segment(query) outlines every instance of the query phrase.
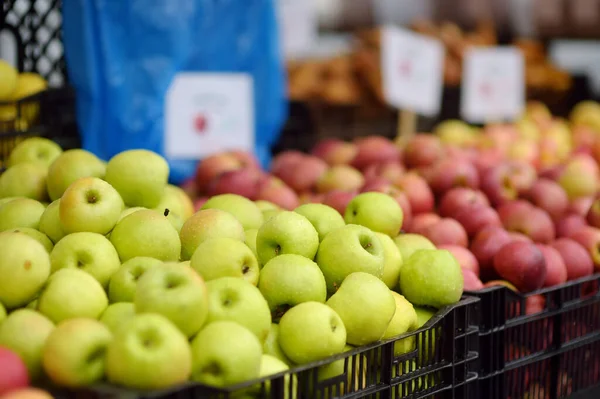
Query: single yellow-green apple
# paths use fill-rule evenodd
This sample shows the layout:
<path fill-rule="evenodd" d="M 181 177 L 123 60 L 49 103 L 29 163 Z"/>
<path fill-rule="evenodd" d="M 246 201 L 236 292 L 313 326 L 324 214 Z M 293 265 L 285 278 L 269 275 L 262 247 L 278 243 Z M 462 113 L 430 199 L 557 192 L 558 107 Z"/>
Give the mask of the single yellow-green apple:
<path fill-rule="evenodd" d="M 142 256 L 155 258 L 164 261 L 178 261 L 181 253 L 181 244 L 178 233 L 168 220 L 164 215 L 152 210 L 140 210 L 127 216 L 117 223 L 110 235 L 110 240 L 116 249 L 122 262 L 137 257 Z"/>
<path fill-rule="evenodd" d="M 208 313 L 207 324 L 219 321 L 233 321 L 245 327 L 250 331 L 255 334 L 261 343 L 265 342 L 269 333 L 271 322 L 271 316 L 267 302 L 257 287 L 248 282 L 238 278 L 230 277 L 223 277 L 206 282 L 208 294 Z"/>
<path fill-rule="evenodd" d="M 40 218 L 38 230 L 46 235 L 51 239 L 55 244 L 67 234 L 64 231 L 60 222 L 59 210 L 60 208 L 60 199 L 58 199 L 49 204 L 45 209 Z"/>
<path fill-rule="evenodd" d="M 190 261 L 190 265 L 194 270 L 200 274 L 205 281 L 209 281 L 222 277 L 234 277 L 243 279 L 254 285 L 258 284 L 259 274 L 259 266 L 255 256 L 250 248 L 243 242 L 236 239 L 224 237 L 208 239 L 199 244 Z"/>
<path fill-rule="evenodd" d="M 382 280 L 390 289 L 397 289 L 399 285 L 399 281 L 400 271 L 403 263 L 403 259 L 400 251 L 393 239 L 385 234 L 376 232 L 376 235 L 382 244 L 384 256 L 384 264 Z"/>
<path fill-rule="evenodd" d="M 209 308 L 206 283 L 192 268 L 178 264 L 166 264 L 153 267 L 144 273 L 138 281 L 134 299 L 135 308 L 137 313 L 155 313 L 160 314 L 167 318 L 189 338 L 195 335 L 206 322 Z"/>
<path fill-rule="evenodd" d="M 40 137 L 31 137 L 19 143 L 11 152 L 7 162 L 8 167 L 23 163 L 38 163 L 48 168 L 52 162 L 63 152 L 60 146 L 54 142 L 48 139 Z"/>
<path fill-rule="evenodd" d="M 25 197 L 40 201 L 45 201 L 48 197 L 46 188 L 47 168 L 41 164 L 31 163 L 20 163 L 8 169 L 0 175 L 0 198 L 11 197 Z"/>
<path fill-rule="evenodd" d="M 243 225 L 244 230 L 256 228 L 257 230 L 263 223 L 263 216 L 261 211 L 255 203 L 248 199 L 239 195 L 233 194 L 221 194 L 211 198 L 206 202 L 204 204 L 201 209 L 219 209 L 230 213 Z"/>
<path fill-rule="evenodd" d="M 103 178 L 106 170 L 106 166 L 104 162 L 90 152 L 80 149 L 72 149 L 64 152 L 50 165 L 46 182 L 48 194 L 51 200 L 55 201 L 59 199 L 70 185 L 81 178 L 90 177 Z"/>
<path fill-rule="evenodd" d="M 347 225 L 329 233 L 320 244 L 316 260 L 324 275 L 329 293 L 334 293 L 339 287 L 344 279 L 353 272 L 367 272 L 379 278 L 383 276 L 385 258 L 383 246 L 374 232 L 365 227 L 357 225 Z"/>
<path fill-rule="evenodd" d="M 0 205 L 0 232 L 17 228 L 26 227 L 34 229 L 39 229 L 40 219 L 45 210 L 45 208 L 43 204 L 35 200 L 27 198 L 18 198 Z"/>
<path fill-rule="evenodd" d="M 117 222 L 124 207 L 123 202 L 118 192 L 108 183 L 98 178 L 92 177 L 78 179 L 68 187 L 61 198 L 59 205 L 59 216 L 62 228 L 68 234 L 76 232 L 92 232 L 104 235 L 110 232 Z"/>
<path fill-rule="evenodd" d="M 21 233 L 27 235 L 42 244 L 48 253 L 52 253 L 51 252 L 54 246 L 51 240 L 43 233 L 35 229 L 26 227 L 16 228 L 9 230 L 5 231 L 8 232 Z"/>
<path fill-rule="evenodd" d="M 169 166 L 166 160 L 158 154 L 147 150 L 138 149 L 121 152 L 110 159 L 106 167 L 105 180 L 113 186 L 121 195 L 126 205 L 131 207 L 136 206 L 151 208 L 158 206 L 163 195 L 168 182 L 169 170 Z"/>
<path fill-rule="evenodd" d="M 308 219 L 298 213 L 290 211 L 283 211 L 272 217 L 259 228 L 257 235 L 257 250 L 259 263 L 263 265 L 276 256 L 284 254 L 296 254 L 313 260 L 319 246 L 319 240 L 318 233 Z"/>
<path fill-rule="evenodd" d="M 28 309 L 19 309 L 12 312 L 0 326 L 0 346 L 8 348 L 18 354 L 27 366 L 29 376 L 31 381 L 37 381 L 40 377 L 42 373 L 42 352 L 47 338 L 55 327 L 53 323 L 46 317 L 36 311 Z"/>
<path fill-rule="evenodd" d="M 396 303 L 390 290 L 380 279 L 368 273 L 360 272 L 355 272 L 346 277 L 335 294 L 329 298 L 326 304 L 336 312 L 344 323 L 347 335 L 347 343 L 358 346 L 368 344 L 380 340 L 384 335 L 396 311 Z M 360 306 L 355 305 L 360 302 Z"/>
<path fill-rule="evenodd" d="M 67 268 L 59 270 L 51 275 L 42 291 L 38 300 L 38 310 L 55 323 L 59 323 L 64 320 L 81 317 L 86 318 L 98 319 L 108 306 L 108 300 L 105 292 L 100 283 L 93 277 L 89 274 L 79 269 Z"/>
<path fill-rule="evenodd" d="M 600 173 L 598 165 L 591 156 L 583 154 L 578 154 L 568 161 L 564 169 L 561 173 L 558 181 L 571 200 L 582 197 L 594 195 L 600 186 Z"/>
<path fill-rule="evenodd" d="M 340 316 L 330 307 L 319 302 L 304 302 L 290 309 L 284 314 L 279 323 L 279 343 L 285 355 L 296 364 L 303 364 L 324 359 L 344 351 L 346 340 L 346 329 Z"/>
<path fill-rule="evenodd" d="M 185 220 L 193 215 L 194 211 L 194 206 L 189 196 L 180 188 L 176 186 L 168 184 L 165 188 L 159 203 L 154 209 L 160 212 L 164 212 L 166 208 L 172 213 L 176 214 L 183 220 Z"/>
<path fill-rule="evenodd" d="M 258 256 L 256 246 L 256 239 L 258 231 L 258 229 L 248 229 L 250 230 L 245 230 L 245 243 L 251 250 L 256 258 L 258 259 Z"/>
<path fill-rule="evenodd" d="M 421 235 L 417 234 L 401 234 L 394 238 L 394 242 L 400 251 L 403 263 L 406 263 L 407 261 L 415 251 L 422 249 L 426 249 L 435 250 L 436 248 L 434 244 L 427 238 Z"/>
<path fill-rule="evenodd" d="M 52 273 L 64 268 L 76 268 L 85 271 L 94 277 L 103 287 L 107 288 L 112 275 L 120 268 L 121 264 L 117 251 L 108 239 L 101 234 L 85 232 L 79 232 L 67 235 L 56 244 L 50 256 Z"/>
<path fill-rule="evenodd" d="M 385 332 L 383 339 L 389 339 L 417 329 L 418 325 L 417 315 L 412 304 L 401 295 L 395 292 L 391 292 L 394 297 L 396 305 L 396 311 Z M 415 337 L 411 336 L 397 341 L 394 344 L 394 355 L 399 356 L 415 349 Z"/>
<path fill-rule="evenodd" d="M 57 326 L 50 334 L 47 339 L 43 350 L 42 359 L 43 369 L 53 382 L 60 386 L 74 388 L 89 386 L 102 380 L 104 376 L 105 355 L 108 345 L 112 339 L 112 333 L 105 325 L 94 319 L 79 318 L 64 321 Z"/>
<path fill-rule="evenodd" d="M 196 213 L 185 222 L 180 232 L 181 246 L 181 256 L 182 260 L 190 260 L 199 244 L 210 238 L 223 237 L 231 238 L 243 242 L 245 238 L 243 226 L 234 216 L 227 212 L 217 209 L 202 210 Z"/>
<path fill-rule="evenodd" d="M 311 301 L 325 303 L 327 292 L 325 279 L 317 264 L 311 260 L 299 255 L 291 254 L 284 254 L 271 259 L 260 271 L 259 290 L 267 301 L 274 320 L 278 320 L 288 309 L 301 303 Z"/>
<path fill-rule="evenodd" d="M 126 326 L 129 321 L 133 319 L 136 314 L 135 305 L 130 302 L 117 302 L 109 305 L 100 317 L 100 322 L 107 326 L 107 327 L 111 332 L 116 333 L 121 327 Z"/>
<path fill-rule="evenodd" d="M 267 338 L 263 344 L 263 353 L 270 355 L 277 358 L 282 361 L 288 365 L 292 365 L 293 363 L 285 354 L 281 348 L 279 341 L 279 325 L 272 322 Z"/>
<path fill-rule="evenodd" d="M 320 242 L 331 231 L 344 226 L 345 222 L 340 213 L 331 207 L 323 204 L 313 203 L 309 203 L 300 206 L 293 211 L 296 212 L 306 217 L 315 228 L 318 233 Z"/>
<path fill-rule="evenodd" d="M 367 227 L 373 231 L 383 233 L 395 238 L 399 233 L 401 229 L 403 221 L 403 213 L 402 209 L 396 200 L 390 196 L 386 194 L 378 192 L 367 192 L 358 195 L 351 200 L 347 207 L 344 215 L 344 219 L 347 224 L 357 224 Z"/>
<path fill-rule="evenodd" d="M 191 346 L 193 360 L 192 373 L 192 380 L 211 386 L 224 387 L 237 384 L 257 378 L 259 374 L 262 354 L 261 344 L 256 335 L 245 327 L 233 321 L 216 321 L 204 327 L 192 341 Z"/>
<path fill-rule="evenodd" d="M 13 309 L 24 306 L 36 297 L 50 275 L 50 257 L 43 245 L 34 239 L 22 233 L 4 232 L 0 234 L 0 284 L 0 302 L 9 309 Z"/>
<path fill-rule="evenodd" d="M 446 250 L 429 250 L 425 249 L 416 251 L 403 265 L 400 276 L 400 289 L 405 298 L 415 305 L 429 306 L 437 308 L 453 304 L 459 301 L 463 292 L 463 278 L 460 266 L 452 254 Z"/>
<path fill-rule="evenodd" d="M 133 302 L 138 281 L 146 271 L 155 266 L 159 266 L 164 263 L 158 259 L 147 257 L 134 257 L 123 263 L 115 273 L 111 276 L 108 288 L 108 296 L 111 303 L 126 302 Z"/>
<path fill-rule="evenodd" d="M 108 382 L 130 388 L 145 390 L 157 390 L 172 387 L 185 382 L 189 379 L 191 373 L 192 361 L 190 346 L 185 335 L 164 316 L 156 314 L 139 314 L 127 323 L 127 328 L 120 328 L 114 335 L 113 340 L 109 343 L 106 354 L 105 370 Z"/>

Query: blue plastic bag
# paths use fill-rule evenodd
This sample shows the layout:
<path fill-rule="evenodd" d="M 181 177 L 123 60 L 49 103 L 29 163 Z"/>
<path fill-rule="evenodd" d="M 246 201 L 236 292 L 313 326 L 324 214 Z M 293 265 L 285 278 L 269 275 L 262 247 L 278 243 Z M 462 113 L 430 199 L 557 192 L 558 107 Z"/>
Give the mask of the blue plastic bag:
<path fill-rule="evenodd" d="M 255 151 L 265 168 L 270 160 L 270 147 L 277 138 L 287 113 L 285 73 L 280 54 L 274 0 L 64 0 L 63 5 L 63 29 L 65 52 L 69 78 L 77 93 L 77 115 L 84 148 L 105 159 L 127 149 L 144 148 L 163 154 L 164 108 L 165 94 L 174 76 L 182 71 L 223 72 L 245 72 L 251 74 L 254 80 L 255 116 Z M 170 160 L 172 182 L 179 183 L 193 174 L 197 160 Z"/>

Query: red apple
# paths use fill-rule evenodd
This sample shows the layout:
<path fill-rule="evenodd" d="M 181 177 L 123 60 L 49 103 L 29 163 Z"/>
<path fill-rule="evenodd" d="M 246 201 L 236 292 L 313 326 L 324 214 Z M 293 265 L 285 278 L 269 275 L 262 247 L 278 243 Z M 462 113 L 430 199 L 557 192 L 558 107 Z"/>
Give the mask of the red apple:
<path fill-rule="evenodd" d="M 501 226 L 502 224 L 497 212 L 492 208 L 485 205 L 476 204 L 474 205 L 468 205 L 461 208 L 453 217 L 463 226 L 469 237 L 474 237 L 479 231 L 488 226 Z"/>
<path fill-rule="evenodd" d="M 571 235 L 570 238 L 576 241 L 586 249 L 592 260 L 596 268 L 600 268 L 600 229 L 593 227 L 583 227 Z"/>
<path fill-rule="evenodd" d="M 526 315 L 536 314 L 541 312 L 545 310 L 546 304 L 546 298 L 542 295 L 533 295 L 526 298 Z"/>
<path fill-rule="evenodd" d="M 439 160 L 443 156 L 444 152 L 443 146 L 438 137 L 430 134 L 425 134 L 421 133 L 412 137 L 405 147 L 403 152 L 404 158 L 404 162 L 408 167 L 415 168 L 420 168 L 432 165 Z"/>
<path fill-rule="evenodd" d="M 433 194 L 427 182 L 424 178 L 413 172 L 411 173 L 407 173 L 394 180 L 395 185 L 405 193 L 410 203 L 413 214 L 419 214 L 433 211 L 435 203 Z"/>
<path fill-rule="evenodd" d="M 594 270 L 593 262 L 587 250 L 577 242 L 569 238 L 560 238 L 552 243 L 551 246 L 559 252 L 564 262 L 567 269 L 567 276 L 568 280 L 572 280 L 591 275 Z"/>
<path fill-rule="evenodd" d="M 360 189 L 364 184 L 364 177 L 358 170 L 350 166 L 344 165 L 336 165 L 327 170 L 316 183 L 316 190 L 321 193 L 326 193 L 330 191 L 345 191 L 352 192 Z"/>
<path fill-rule="evenodd" d="M 323 199 L 323 204 L 327 205 L 335 209 L 342 215 L 344 215 L 347 206 L 350 201 L 357 195 L 356 191 L 352 192 L 344 191 L 333 191 L 326 193 Z"/>
<path fill-rule="evenodd" d="M 213 196 L 221 194 L 231 193 L 243 196 L 251 199 L 255 198 L 258 192 L 259 183 L 263 178 L 264 173 L 260 169 L 250 168 L 244 168 L 223 173 L 218 176 L 211 182 L 207 186 L 205 190 L 208 196 Z"/>
<path fill-rule="evenodd" d="M 364 174 L 365 180 L 368 182 L 372 180 L 379 179 L 384 179 L 392 183 L 398 180 L 405 172 L 404 166 L 400 162 L 396 161 L 389 162 L 381 163 L 371 165 L 365 169 Z"/>
<path fill-rule="evenodd" d="M 450 218 L 444 218 L 427 227 L 423 233 L 423 235 L 429 239 L 435 246 L 444 245 L 455 245 L 465 247 L 468 245 L 468 237 L 466 232 L 462 225 L 455 220 Z"/>
<path fill-rule="evenodd" d="M 350 164 L 358 169 L 363 170 L 369 166 L 376 163 L 397 162 L 400 160 L 400 151 L 393 141 L 381 136 L 369 136 L 354 140 L 357 147 L 357 153 Z"/>
<path fill-rule="evenodd" d="M 456 187 L 445 193 L 440 202 L 438 211 L 441 216 L 448 217 L 452 217 L 462 210 L 462 208 L 471 205 L 479 205 L 490 206 L 489 202 L 486 196 L 480 191 L 464 187 Z"/>
<path fill-rule="evenodd" d="M 209 156 L 203 159 L 198 165 L 196 171 L 196 184 L 198 192 L 203 193 L 205 190 L 207 185 L 218 176 L 226 172 L 244 168 L 244 163 L 230 153 L 222 153 Z"/>
<path fill-rule="evenodd" d="M 479 265 L 477 260 L 470 250 L 464 247 L 455 245 L 439 245 L 437 249 L 443 249 L 447 250 L 452 253 L 452 254 L 458 262 L 461 268 L 470 270 L 477 276 L 479 276 Z"/>
<path fill-rule="evenodd" d="M 521 242 L 511 242 L 503 246 L 496 254 L 493 261 L 496 272 L 503 278 L 513 283 L 518 290 L 522 292 L 529 292 L 534 291 L 542 287 L 547 274 L 545 259 L 541 251 L 533 244 Z"/>
<path fill-rule="evenodd" d="M 549 287 L 561 284 L 567 281 L 567 268 L 559 252 L 554 248 L 548 245 L 536 244 L 544 256 L 546 262 L 547 274 L 543 286 L 545 287 Z"/>
<path fill-rule="evenodd" d="M 29 386 L 29 377 L 27 367 L 21 358 L 14 352 L 4 347 L 0 347 L 0 396 L 9 392 Z"/>
<path fill-rule="evenodd" d="M 305 155 L 301 158 L 297 159 L 295 163 L 293 162 L 288 167 L 279 167 L 275 173 L 275 169 L 273 173 L 293 189 L 297 192 L 302 192 L 312 190 L 321 177 L 329 167 L 326 162 L 315 156 Z"/>
<path fill-rule="evenodd" d="M 484 288 L 483 284 L 477 275 L 468 269 L 463 268 L 461 269 L 463 276 L 464 285 L 463 287 L 464 291 L 476 291 L 480 290 Z"/>
<path fill-rule="evenodd" d="M 284 151 L 276 155 L 273 159 L 271 163 L 271 173 L 277 176 L 284 171 L 288 169 L 293 169 L 304 159 L 306 155 L 300 151 L 292 150 L 287 150 L 289 151 Z"/>
<path fill-rule="evenodd" d="M 535 205 L 544 210 L 555 220 L 557 220 L 564 215 L 569 205 L 568 197 L 562 187 L 552 180 L 542 178 L 536 181 L 525 197 Z"/>
<path fill-rule="evenodd" d="M 473 164 L 465 160 L 458 158 L 449 157 L 438 161 L 426 175 L 426 177 L 432 189 L 435 193 L 440 195 L 455 187 L 469 187 L 475 189 L 479 187 L 480 181 L 478 172 Z"/>
<path fill-rule="evenodd" d="M 482 276 L 487 274 L 483 271 L 490 271 L 493 267 L 493 258 L 502 247 L 512 241 L 512 240 L 509 234 L 506 230 L 499 226 L 490 225 L 480 231 L 471 242 L 470 249 L 479 264 Z"/>
<path fill-rule="evenodd" d="M 517 241 L 529 243 L 533 243 L 533 241 L 531 238 L 524 234 L 517 232 L 510 231 L 508 232 L 511 238 L 511 241 Z"/>
<path fill-rule="evenodd" d="M 321 141 L 312 149 L 311 153 L 316 156 L 322 159 L 330 165 L 349 164 L 356 155 L 357 149 L 355 144 L 342 141 L 338 139 L 326 139 Z"/>
<path fill-rule="evenodd" d="M 599 228 L 600 228 L 600 196 L 596 196 L 594 201 L 588 210 L 587 214 L 586 215 L 586 220 L 588 224 L 594 227 Z"/>
<path fill-rule="evenodd" d="M 242 150 L 232 150 L 227 152 L 239 161 L 242 165 L 242 167 L 247 168 L 255 168 L 260 169 L 260 163 L 256 156 L 251 152 L 246 151 Z"/>
<path fill-rule="evenodd" d="M 282 181 L 275 177 L 266 177 L 259 185 L 259 189 L 256 196 L 256 200 L 263 200 L 271 202 L 287 210 L 292 210 L 299 206 L 300 202 L 296 193 Z"/>
<path fill-rule="evenodd" d="M 587 225 L 585 219 L 581 215 L 577 214 L 570 214 L 565 216 L 556 222 L 556 229 L 557 237 L 568 237 L 574 233 L 581 228 Z"/>
<path fill-rule="evenodd" d="M 541 209 L 523 201 L 519 200 L 506 203 L 497 210 L 504 227 L 509 231 L 522 233 L 526 235 L 536 242 L 543 243 L 547 243 L 555 239 L 555 231 L 554 224 L 548 213 Z"/>
<path fill-rule="evenodd" d="M 411 225 L 410 232 L 416 234 L 422 235 L 426 228 L 430 225 L 435 223 L 441 219 L 440 216 L 434 213 L 421 213 L 423 214 L 414 215 Z"/>
<path fill-rule="evenodd" d="M 481 189 L 488 197 L 492 204 L 499 205 L 505 202 L 516 199 L 520 195 L 530 190 L 534 183 L 537 177 L 535 169 L 530 165 L 523 162 L 515 161 L 508 161 L 491 168 L 485 172 L 481 179 Z"/>

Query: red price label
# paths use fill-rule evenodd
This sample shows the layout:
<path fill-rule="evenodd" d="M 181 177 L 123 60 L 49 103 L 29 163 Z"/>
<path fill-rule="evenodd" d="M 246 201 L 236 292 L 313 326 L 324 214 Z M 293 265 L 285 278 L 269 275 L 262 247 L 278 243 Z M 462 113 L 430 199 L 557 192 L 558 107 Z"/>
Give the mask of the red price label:
<path fill-rule="evenodd" d="M 202 114 L 197 114 L 193 121 L 194 127 L 194 128 L 197 134 L 202 135 L 206 134 L 207 126 L 207 118 Z"/>

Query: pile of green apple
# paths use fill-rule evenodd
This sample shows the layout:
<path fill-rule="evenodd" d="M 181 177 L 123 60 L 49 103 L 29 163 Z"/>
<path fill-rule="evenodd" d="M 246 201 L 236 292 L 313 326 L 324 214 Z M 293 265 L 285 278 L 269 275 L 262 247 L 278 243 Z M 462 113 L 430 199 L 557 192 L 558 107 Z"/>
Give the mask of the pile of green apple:
<path fill-rule="evenodd" d="M 208 199 L 196 213 L 190 199 L 181 189 L 168 184 L 169 166 L 160 155 L 144 150 L 129 150 L 116 155 L 106 163 L 84 149 L 63 151 L 51 141 L 35 138 L 21 142 L 11 154 L 7 171 L 0 176 L 0 345 L 20 355 L 33 382 L 49 380 L 60 387 L 78 388 L 104 381 L 124 387 L 155 391 L 191 381 L 223 388 L 327 358 L 356 347 L 405 334 L 422 326 L 440 308 L 458 302 L 464 289 L 461 268 L 449 251 L 437 249 L 426 237 L 402 233 L 403 212 L 397 201 L 385 193 L 369 192 L 354 196 L 343 215 L 325 204 L 304 204 L 290 212 L 265 201 L 253 201 L 235 194 L 221 194 Z M 320 367 L 319 379 L 335 377 L 344 371 L 343 361 Z M 395 342 L 396 356 L 414 350 L 416 342 L 413 336 Z"/>

